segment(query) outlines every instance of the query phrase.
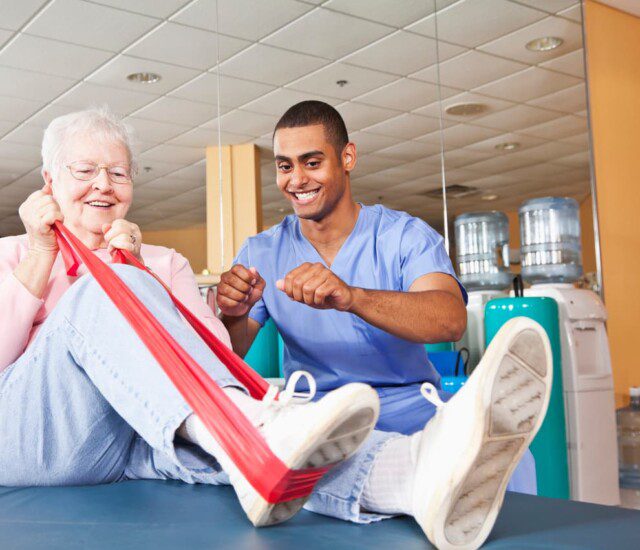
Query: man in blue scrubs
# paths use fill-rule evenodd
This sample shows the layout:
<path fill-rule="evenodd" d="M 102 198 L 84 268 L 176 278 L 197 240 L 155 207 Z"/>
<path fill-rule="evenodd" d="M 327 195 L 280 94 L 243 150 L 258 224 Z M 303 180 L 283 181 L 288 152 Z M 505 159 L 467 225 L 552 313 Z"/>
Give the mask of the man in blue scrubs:
<path fill-rule="evenodd" d="M 456 277 L 441 236 L 424 221 L 380 205 L 368 206 L 354 202 L 349 181 L 357 160 L 356 144 L 350 143 L 343 119 L 334 108 L 320 101 L 305 101 L 291 107 L 276 125 L 273 141 L 278 187 L 295 211 L 279 224 L 245 242 L 230 270 L 222 275 L 216 299 L 236 353 L 244 357 L 261 327 L 271 317 L 285 342 L 284 371 L 287 377 L 296 370 L 306 370 L 315 377 L 319 395 L 349 382 L 362 381 L 377 389 L 382 407 L 377 429 L 412 434 L 422 429 L 436 408 L 419 394 L 421 384 L 428 381 L 440 388 L 440 377 L 429 360 L 423 344 L 460 340 L 466 327 L 466 292 Z M 511 483 L 512 488 L 535 493 L 534 463 L 530 454 L 524 457 L 529 464 L 527 473 L 518 468 Z"/>

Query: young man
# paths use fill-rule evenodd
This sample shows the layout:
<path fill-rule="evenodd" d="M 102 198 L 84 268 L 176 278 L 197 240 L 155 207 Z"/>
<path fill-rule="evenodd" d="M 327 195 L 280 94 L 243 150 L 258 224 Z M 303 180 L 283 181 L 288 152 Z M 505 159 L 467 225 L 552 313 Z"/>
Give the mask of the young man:
<path fill-rule="evenodd" d="M 427 381 L 440 388 L 440 376 L 429 361 L 423 344 L 459 340 L 466 327 L 466 292 L 456 277 L 440 235 L 421 219 L 380 206 L 367 206 L 354 202 L 349 181 L 357 160 L 356 145 L 350 143 L 343 119 L 333 107 L 320 101 L 304 101 L 291 107 L 276 125 L 273 138 L 278 187 L 296 212 L 271 229 L 247 240 L 240 251 L 232 269 L 222 275 L 216 299 L 236 353 L 244 356 L 264 322 L 272 317 L 285 343 L 284 371 L 287 377 L 296 370 L 306 370 L 316 378 L 319 396 L 349 382 L 365 382 L 378 391 L 381 407 L 377 429 L 411 434 L 421 430 L 437 409 L 420 395 L 420 385 Z M 509 488 L 534 494 L 536 490 L 535 469 L 531 455 L 527 453 Z"/>

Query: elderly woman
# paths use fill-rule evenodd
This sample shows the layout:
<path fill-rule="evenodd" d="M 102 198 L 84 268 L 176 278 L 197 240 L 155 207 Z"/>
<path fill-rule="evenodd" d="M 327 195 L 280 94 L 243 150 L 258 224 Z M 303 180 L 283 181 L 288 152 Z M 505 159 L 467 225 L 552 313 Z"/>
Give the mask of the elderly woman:
<path fill-rule="evenodd" d="M 27 234 L 0 240 L 0 486 L 95 484 L 131 479 L 170 479 L 213 484 L 231 482 L 248 517 L 256 526 L 286 521 L 304 505 L 305 498 L 277 505 L 265 501 L 240 473 L 92 277 L 70 277 L 66 273 L 52 226 L 59 219 L 102 260 L 109 263 L 111 249 L 127 249 L 151 268 L 224 343 L 230 342 L 223 326 L 201 300 L 188 261 L 173 250 L 143 244 L 140 228 L 125 219 L 133 198 L 135 163 L 128 129 L 107 110 L 93 109 L 56 118 L 46 129 L 42 147 L 44 186 L 26 199 L 19 211 Z M 470 383 L 422 431 L 410 437 L 371 431 L 378 414 L 377 394 L 365 384 L 348 384 L 315 403 L 286 405 L 292 389 L 277 403 L 254 401 L 180 316 L 162 286 L 144 272 L 130 266 L 114 265 L 114 269 L 180 344 L 194 357 L 263 435 L 271 450 L 291 469 L 341 463 L 319 482 L 307 505 L 316 512 L 364 524 L 400 513 L 413 514 L 429 538 L 441 547 L 472 548 L 482 543 L 492 528 L 510 473 L 541 423 L 548 394 L 549 352 L 540 328 L 525 320 L 511 325 L 504 336 L 495 338 L 490 358 L 477 369 Z M 535 382 L 538 396 L 526 402 L 532 411 L 525 430 L 520 418 L 497 405 L 506 378 L 510 383 Z M 505 363 L 511 349 L 519 349 L 518 362 Z M 499 442 L 490 437 L 499 420 Z M 532 358 L 544 364 L 529 368 Z M 462 500 L 474 495 L 470 507 Z M 508 366 L 508 376 L 498 376 Z"/>

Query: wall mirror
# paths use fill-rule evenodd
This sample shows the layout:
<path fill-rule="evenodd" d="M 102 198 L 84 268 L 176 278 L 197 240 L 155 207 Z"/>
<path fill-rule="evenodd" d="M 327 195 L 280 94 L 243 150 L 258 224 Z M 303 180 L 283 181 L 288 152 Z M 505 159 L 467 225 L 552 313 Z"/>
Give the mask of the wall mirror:
<path fill-rule="evenodd" d="M 574 0 L 206 0 L 122 1 L 34 0 L 2 4 L 0 16 L 0 236 L 23 232 L 16 208 L 29 193 L 41 186 L 39 148 L 43 129 L 53 117 L 87 106 L 107 103 L 134 127 L 139 138 L 140 166 L 131 216 L 149 236 L 193 228 L 200 237 L 186 237 L 186 248 L 205 238 L 205 147 L 253 142 L 261 149 L 262 213 L 265 227 L 276 223 L 290 211 L 276 188 L 270 136 L 275 122 L 288 106 L 303 99 L 318 98 L 333 104 L 343 115 L 360 155 L 352 180 L 355 197 L 366 203 L 380 203 L 422 217 L 444 232 L 442 182 L 446 177 L 449 227 L 456 215 L 473 210 L 497 209 L 508 213 L 513 227 L 520 202 L 535 196 L 558 195 L 574 197 L 581 204 L 585 241 L 585 271 L 595 270 L 589 179 L 589 153 L 580 1 Z M 193 252 L 194 269 L 203 269 L 203 255 Z"/>

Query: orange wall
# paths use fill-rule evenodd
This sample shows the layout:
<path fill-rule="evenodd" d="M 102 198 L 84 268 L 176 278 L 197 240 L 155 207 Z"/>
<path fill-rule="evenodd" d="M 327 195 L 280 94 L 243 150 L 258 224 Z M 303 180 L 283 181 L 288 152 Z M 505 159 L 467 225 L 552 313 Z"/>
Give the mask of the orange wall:
<path fill-rule="evenodd" d="M 201 272 L 206 266 L 206 225 L 198 225 L 181 229 L 158 231 L 147 231 L 143 232 L 143 241 L 148 244 L 159 245 L 175 249 L 186 257 L 189 261 L 195 273 Z"/>
<path fill-rule="evenodd" d="M 608 330 L 614 374 L 616 397 L 619 406 L 627 399 L 629 385 L 640 385 L 640 359 L 638 355 L 638 332 L 640 328 L 640 205 L 639 173 L 640 165 L 640 19 L 590 0 L 586 4 L 586 26 L 589 85 L 594 145 L 596 184 L 603 269 L 604 298 L 609 315 Z"/>

